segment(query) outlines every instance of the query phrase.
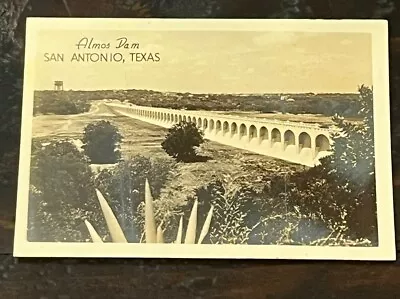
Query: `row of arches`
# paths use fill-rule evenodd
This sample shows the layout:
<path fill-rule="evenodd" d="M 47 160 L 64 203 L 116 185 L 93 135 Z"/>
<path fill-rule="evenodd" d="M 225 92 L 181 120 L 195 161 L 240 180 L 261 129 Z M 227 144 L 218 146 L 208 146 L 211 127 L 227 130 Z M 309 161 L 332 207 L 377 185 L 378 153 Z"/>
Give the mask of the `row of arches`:
<path fill-rule="evenodd" d="M 181 121 L 194 123 L 197 127 L 201 129 L 208 135 L 213 135 L 225 138 L 235 139 L 246 142 L 262 144 L 267 140 L 272 146 L 276 143 L 282 143 L 286 146 L 297 146 L 300 148 L 314 148 L 319 151 L 330 151 L 330 143 L 328 137 L 324 134 L 319 134 L 313 139 L 310 134 L 304 131 L 296 135 L 291 129 L 283 130 L 275 127 L 270 129 L 265 126 L 258 127 L 254 125 L 249 125 L 235 121 L 220 120 L 208 117 L 199 117 L 177 113 L 157 111 L 153 111 L 131 108 L 131 112 L 141 117 L 145 117 L 158 122 L 170 124 L 182 122 Z"/>

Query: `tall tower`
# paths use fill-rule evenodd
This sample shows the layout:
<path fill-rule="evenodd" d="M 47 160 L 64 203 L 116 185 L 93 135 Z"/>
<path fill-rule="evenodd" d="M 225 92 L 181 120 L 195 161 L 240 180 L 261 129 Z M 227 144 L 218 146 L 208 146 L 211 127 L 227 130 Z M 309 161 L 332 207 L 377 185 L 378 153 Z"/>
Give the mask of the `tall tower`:
<path fill-rule="evenodd" d="M 61 91 L 63 90 L 63 81 L 54 81 L 54 90 Z"/>

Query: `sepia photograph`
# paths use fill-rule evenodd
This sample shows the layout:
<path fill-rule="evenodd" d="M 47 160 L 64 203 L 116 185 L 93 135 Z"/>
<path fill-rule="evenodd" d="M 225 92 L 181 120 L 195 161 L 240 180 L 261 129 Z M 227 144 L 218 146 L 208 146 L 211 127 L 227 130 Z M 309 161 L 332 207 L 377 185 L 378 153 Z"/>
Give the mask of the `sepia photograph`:
<path fill-rule="evenodd" d="M 22 127 L 14 256 L 212 258 L 395 260 L 395 249 L 390 148 L 387 25 L 384 21 L 261 20 L 129 19 L 81 19 L 29 18 L 27 24 Z"/>

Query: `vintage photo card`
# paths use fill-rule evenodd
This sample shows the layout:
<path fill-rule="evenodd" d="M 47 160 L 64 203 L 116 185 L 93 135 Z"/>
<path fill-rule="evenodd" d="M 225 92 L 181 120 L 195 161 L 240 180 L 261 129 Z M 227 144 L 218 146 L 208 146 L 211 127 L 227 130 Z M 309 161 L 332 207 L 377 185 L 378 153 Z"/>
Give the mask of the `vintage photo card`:
<path fill-rule="evenodd" d="M 84 19 L 30 18 L 27 22 L 22 128 L 14 256 L 22 257 L 125 257 L 388 260 L 395 260 L 389 114 L 388 51 L 387 22 L 378 20 L 230 20 L 174 19 Z"/>

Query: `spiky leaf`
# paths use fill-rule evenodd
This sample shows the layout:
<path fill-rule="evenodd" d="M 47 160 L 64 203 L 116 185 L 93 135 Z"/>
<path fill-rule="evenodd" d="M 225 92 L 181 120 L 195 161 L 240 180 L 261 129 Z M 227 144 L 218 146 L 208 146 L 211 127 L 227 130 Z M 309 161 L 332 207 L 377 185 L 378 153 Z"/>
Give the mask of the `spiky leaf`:
<path fill-rule="evenodd" d="M 214 207 L 212 205 L 209 211 L 209 212 L 205 221 L 202 229 L 200 235 L 198 242 L 198 244 L 201 244 L 204 239 L 208 233 L 210 226 L 212 218 L 213 212 Z"/>
<path fill-rule="evenodd" d="M 87 228 L 91 237 L 93 243 L 103 243 L 103 242 L 101 238 L 96 231 L 89 221 L 86 220 L 84 221 Z"/>
<path fill-rule="evenodd" d="M 108 204 L 104 197 L 98 189 L 96 189 L 96 193 L 102 210 L 113 242 L 118 243 L 127 243 L 127 241 L 123 232 L 112 210 Z"/>
<path fill-rule="evenodd" d="M 183 224 L 183 216 L 181 216 L 178 229 L 177 237 L 175 243 L 176 244 L 181 244 L 182 240 Z"/>
<path fill-rule="evenodd" d="M 162 228 L 162 224 L 160 224 L 157 229 L 157 234 L 156 239 L 157 237 L 157 243 L 164 243 L 164 233 Z"/>
<path fill-rule="evenodd" d="M 145 229 L 146 243 L 156 243 L 157 241 L 156 225 L 155 221 L 153 205 L 153 200 L 148 180 L 146 178 L 145 185 Z"/>
<path fill-rule="evenodd" d="M 198 203 L 197 199 L 196 199 L 193 206 L 189 220 L 186 233 L 185 240 L 185 244 L 195 244 L 196 233 L 197 223 L 197 215 Z"/>

